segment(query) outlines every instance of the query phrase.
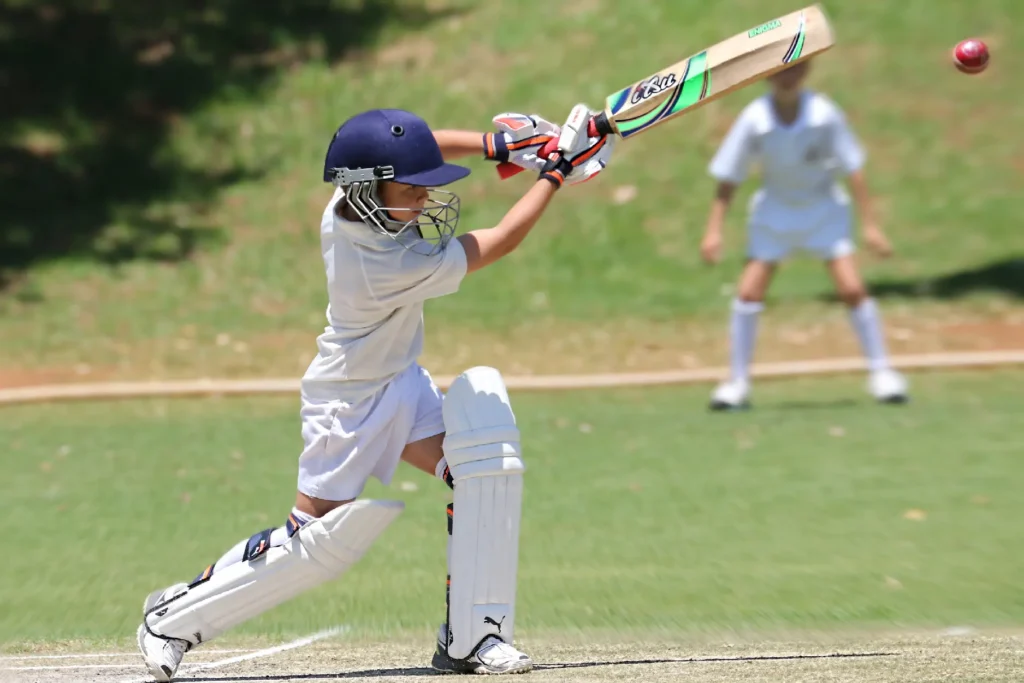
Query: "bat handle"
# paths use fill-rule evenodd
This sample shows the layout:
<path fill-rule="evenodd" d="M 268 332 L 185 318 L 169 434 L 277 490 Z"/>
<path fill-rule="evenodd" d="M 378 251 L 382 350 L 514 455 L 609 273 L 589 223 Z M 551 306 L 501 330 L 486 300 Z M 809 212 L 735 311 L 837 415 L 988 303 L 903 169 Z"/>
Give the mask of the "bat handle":
<path fill-rule="evenodd" d="M 499 175 L 502 180 L 510 178 L 526 170 L 509 162 L 498 163 L 497 170 Z M 558 150 L 559 138 L 552 138 L 537 153 L 539 158 L 547 159 Z M 587 137 L 598 137 L 600 134 L 598 127 L 593 118 L 588 122 L 587 129 Z"/>

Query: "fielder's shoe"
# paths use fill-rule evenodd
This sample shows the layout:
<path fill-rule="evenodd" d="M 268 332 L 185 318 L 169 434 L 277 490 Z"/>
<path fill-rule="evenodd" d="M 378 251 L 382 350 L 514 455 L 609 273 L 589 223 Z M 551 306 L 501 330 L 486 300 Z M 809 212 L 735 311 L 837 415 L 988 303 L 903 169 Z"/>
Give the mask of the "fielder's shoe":
<path fill-rule="evenodd" d="M 748 400 L 750 389 L 748 382 L 744 380 L 730 380 L 720 384 L 713 393 L 709 408 L 715 411 L 745 410 L 750 405 Z"/>
<path fill-rule="evenodd" d="M 525 673 L 533 669 L 533 662 L 528 656 L 494 635 L 485 637 L 468 658 L 460 660 L 454 659 L 447 654 L 447 624 L 442 624 L 439 634 L 437 648 L 431 663 L 433 668 L 444 673 L 473 674 L 514 674 Z"/>
<path fill-rule="evenodd" d="M 158 637 L 150 632 L 145 623 L 145 616 L 159 605 L 187 589 L 186 584 L 177 584 L 166 589 L 153 592 L 144 600 L 143 621 L 137 631 L 137 642 L 149 672 L 158 681 L 164 683 L 172 679 L 184 655 L 190 648 L 191 644 L 187 641 L 178 639 Z"/>
<path fill-rule="evenodd" d="M 907 382 L 901 374 L 891 369 L 874 370 L 869 377 L 869 390 L 876 400 L 882 403 L 895 404 L 901 404 L 908 401 Z"/>

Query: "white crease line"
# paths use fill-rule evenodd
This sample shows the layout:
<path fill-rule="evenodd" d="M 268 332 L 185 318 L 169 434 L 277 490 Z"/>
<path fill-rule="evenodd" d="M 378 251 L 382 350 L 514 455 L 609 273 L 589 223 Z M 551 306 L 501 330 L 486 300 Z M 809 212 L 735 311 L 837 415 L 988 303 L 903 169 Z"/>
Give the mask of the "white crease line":
<path fill-rule="evenodd" d="M 75 654 L 47 655 L 18 655 L 0 656 L 0 662 L 9 661 L 34 660 L 86 659 L 99 658 L 136 657 L 140 654 L 136 651 L 131 652 Z M 247 649 L 220 649 L 212 650 L 197 650 L 195 655 L 206 654 L 232 654 L 253 652 L 255 650 Z"/>
<path fill-rule="evenodd" d="M 279 645 L 212 662 L 189 665 L 185 665 L 189 673 L 217 668 L 255 659 L 269 656 L 292 649 L 300 648 L 326 638 L 349 631 L 347 626 L 341 626 L 324 630 L 302 638 Z M 120 683 L 152 683 L 152 677 L 148 676 L 143 678 L 127 679 Z M 178 671 L 179 677 L 182 672 Z"/>
<path fill-rule="evenodd" d="M 0 668 L 0 671 L 42 671 L 100 669 L 123 669 L 135 668 L 136 664 L 108 664 L 86 665 L 48 665 L 28 666 Z"/>
<path fill-rule="evenodd" d="M 200 670 L 207 670 L 254 659 L 270 656 L 281 652 L 302 647 L 326 638 L 346 632 L 349 628 L 341 626 L 324 630 L 303 638 L 279 645 L 213 662 L 193 665 Z"/>

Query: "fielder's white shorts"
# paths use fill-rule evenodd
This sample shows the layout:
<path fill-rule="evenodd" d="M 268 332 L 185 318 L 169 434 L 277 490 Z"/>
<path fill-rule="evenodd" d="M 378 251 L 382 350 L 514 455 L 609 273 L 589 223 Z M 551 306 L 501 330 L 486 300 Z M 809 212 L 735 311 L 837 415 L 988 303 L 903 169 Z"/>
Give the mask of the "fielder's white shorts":
<path fill-rule="evenodd" d="M 770 262 L 782 261 L 796 252 L 806 252 L 824 260 L 830 260 L 851 254 L 856 250 L 851 237 L 851 213 L 849 203 L 831 198 L 827 198 L 804 205 L 787 204 L 758 192 L 751 198 L 748 225 L 748 257 L 755 260 Z"/>
<path fill-rule="evenodd" d="M 299 458 L 298 491 L 310 496 L 335 501 L 355 499 L 361 494 L 369 478 L 373 475 L 385 485 L 390 484 L 405 445 L 445 432 L 442 414 L 443 395 L 425 369 L 414 363 L 375 394 L 356 403 L 350 403 L 302 394 L 301 420 L 304 448 Z"/>

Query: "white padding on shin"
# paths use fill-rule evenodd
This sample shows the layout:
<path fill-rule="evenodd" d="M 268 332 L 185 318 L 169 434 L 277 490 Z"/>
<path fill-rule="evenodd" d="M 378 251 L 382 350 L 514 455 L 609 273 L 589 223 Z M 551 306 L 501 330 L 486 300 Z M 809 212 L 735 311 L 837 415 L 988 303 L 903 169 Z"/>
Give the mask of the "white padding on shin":
<path fill-rule="evenodd" d="M 304 526 L 284 545 L 275 547 L 253 560 L 240 562 L 215 572 L 211 578 L 168 602 L 154 608 L 146 617 L 147 626 L 154 634 L 191 641 L 194 645 L 206 641 L 304 592 L 340 576 L 360 559 L 376 539 L 403 510 L 403 502 L 386 500 L 360 500 L 341 506 Z"/>
<path fill-rule="evenodd" d="M 468 657 L 479 642 L 490 633 L 513 643 L 519 535 L 524 467 L 520 449 L 520 436 L 501 374 L 493 368 L 475 367 L 455 378 L 444 399 L 443 414 L 446 431 L 443 450 L 454 481 L 453 525 L 449 558 L 450 586 L 448 629 L 448 655 L 457 659 Z"/>

